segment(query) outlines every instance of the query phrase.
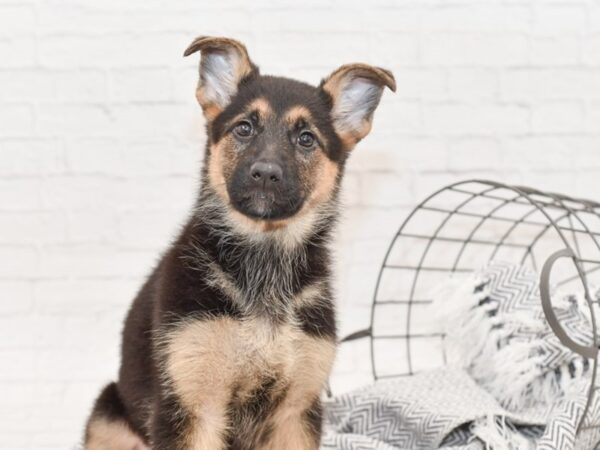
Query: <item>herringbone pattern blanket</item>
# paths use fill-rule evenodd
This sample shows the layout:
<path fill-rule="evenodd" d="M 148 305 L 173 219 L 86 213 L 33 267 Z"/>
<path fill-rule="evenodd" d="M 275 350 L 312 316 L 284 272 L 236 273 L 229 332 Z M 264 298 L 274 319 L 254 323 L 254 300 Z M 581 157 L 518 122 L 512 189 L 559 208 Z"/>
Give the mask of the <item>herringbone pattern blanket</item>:
<path fill-rule="evenodd" d="M 446 335 L 448 360 L 452 366 L 397 379 L 380 381 L 371 386 L 335 398 L 326 403 L 326 424 L 321 449 L 334 450 L 426 450 L 438 448 L 460 450 L 594 450 L 600 439 L 600 395 L 594 395 L 581 431 L 576 433 L 587 402 L 591 373 L 591 362 L 573 353 L 561 344 L 545 322 L 539 297 L 538 274 L 521 266 L 494 261 L 472 277 L 450 283 L 451 289 L 440 290 L 444 297 L 433 305 L 432 316 L 442 311 L 442 328 Z M 575 340 L 585 343 L 591 340 L 589 312 L 581 294 L 556 293 L 555 310 L 564 327 Z"/>
<path fill-rule="evenodd" d="M 507 411 L 486 391 L 472 380 L 469 375 L 459 369 L 441 369 L 393 380 L 379 381 L 373 385 L 335 398 L 326 403 L 326 420 L 321 450 L 428 450 L 442 448 L 446 450 L 558 450 L 593 450 L 600 439 L 600 430 L 594 428 L 584 431 L 576 438 L 576 428 L 584 408 L 586 398 L 584 386 L 577 392 L 564 397 L 549 408 L 535 408 L 519 414 Z M 600 417 L 600 403 L 597 395 L 585 425 L 597 424 Z"/>

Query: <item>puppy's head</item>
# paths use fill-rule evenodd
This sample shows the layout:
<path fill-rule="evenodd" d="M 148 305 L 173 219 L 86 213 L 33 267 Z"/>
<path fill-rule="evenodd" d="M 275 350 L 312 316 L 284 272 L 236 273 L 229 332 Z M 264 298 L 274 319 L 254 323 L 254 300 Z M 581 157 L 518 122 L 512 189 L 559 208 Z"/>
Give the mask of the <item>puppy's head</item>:
<path fill-rule="evenodd" d="M 251 61 L 243 44 L 231 38 L 201 37 L 193 41 L 183 55 L 201 52 L 200 74 L 196 95 L 206 117 L 208 133 L 206 183 L 237 219 L 264 231 L 285 227 L 297 219 L 326 206 L 335 198 L 344 163 L 351 149 L 370 132 L 373 115 L 385 87 L 395 90 L 394 76 L 387 70 L 362 64 L 351 64 L 340 67 L 322 81 L 318 87 L 290 79 L 261 75 L 256 65 Z"/>

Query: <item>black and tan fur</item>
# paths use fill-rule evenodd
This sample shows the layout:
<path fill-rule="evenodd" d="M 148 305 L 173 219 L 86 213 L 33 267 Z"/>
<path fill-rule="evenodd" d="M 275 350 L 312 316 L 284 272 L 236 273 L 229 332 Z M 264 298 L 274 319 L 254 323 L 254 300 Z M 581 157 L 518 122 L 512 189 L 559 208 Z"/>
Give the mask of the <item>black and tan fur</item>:
<path fill-rule="evenodd" d="M 370 131 L 373 114 L 385 86 L 395 90 L 394 77 L 386 70 L 361 64 L 344 65 L 315 87 L 294 80 L 260 75 L 241 43 L 230 39 L 204 37 L 196 39 L 185 52 L 185 56 L 201 50 L 200 79 L 196 94 L 207 120 L 207 144 L 199 197 L 189 221 L 141 289 L 128 314 L 123 334 L 122 361 L 118 381 L 107 386 L 98 398 L 86 428 L 85 450 L 193 449 L 198 450 L 314 450 L 319 446 L 321 423 L 320 394 L 328 377 L 335 354 L 336 329 L 330 279 L 329 243 L 337 212 L 337 197 L 345 162 L 352 147 Z"/>

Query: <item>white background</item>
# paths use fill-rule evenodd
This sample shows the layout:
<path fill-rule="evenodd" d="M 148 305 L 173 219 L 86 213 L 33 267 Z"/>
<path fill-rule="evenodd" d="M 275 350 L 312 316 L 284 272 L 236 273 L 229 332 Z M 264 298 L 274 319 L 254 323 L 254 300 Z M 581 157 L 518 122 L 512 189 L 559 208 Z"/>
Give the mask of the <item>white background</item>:
<path fill-rule="evenodd" d="M 367 325 L 374 280 L 388 241 L 411 207 L 433 190 L 455 180 L 479 176 L 600 199 L 600 1 L 585 0 L 558 1 L 430 0 L 310 0 L 279 3 L 271 1 L 47 0 L 0 0 L 0 449 L 66 449 L 77 444 L 86 415 L 99 388 L 116 375 L 121 321 L 137 288 L 186 217 L 196 189 L 204 140 L 204 122 L 194 98 L 198 55 L 185 59 L 180 55 L 191 40 L 198 34 L 226 35 L 243 40 L 262 72 L 292 76 L 314 83 L 342 63 L 361 61 L 387 67 L 397 75 L 398 93 L 385 93 L 370 136 L 353 152 L 344 183 L 345 208 L 337 236 L 337 286 L 341 334 Z M 337 392 L 370 380 L 365 343 L 342 349 L 332 383 Z"/>

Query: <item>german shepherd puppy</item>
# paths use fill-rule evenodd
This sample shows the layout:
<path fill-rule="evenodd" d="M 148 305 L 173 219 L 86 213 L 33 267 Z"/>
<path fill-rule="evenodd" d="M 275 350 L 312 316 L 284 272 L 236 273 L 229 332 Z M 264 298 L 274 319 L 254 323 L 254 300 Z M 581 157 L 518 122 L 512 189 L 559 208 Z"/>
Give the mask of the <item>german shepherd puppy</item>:
<path fill-rule="evenodd" d="M 319 447 L 321 427 L 320 395 L 328 377 L 335 354 L 336 334 L 328 245 L 337 213 L 338 192 L 346 160 L 352 148 L 370 132 L 373 115 L 385 87 L 395 90 L 394 76 L 387 70 L 363 64 L 343 65 L 315 87 L 292 79 L 261 75 L 241 42 L 222 37 L 199 37 L 185 50 L 184 56 L 202 52 L 196 96 L 206 118 L 207 143 L 198 199 L 190 219 L 143 286 L 129 311 L 123 334 L 122 359 L 118 381 L 105 387 L 96 402 L 85 431 L 85 450 L 190 450 L 313 450 Z"/>

